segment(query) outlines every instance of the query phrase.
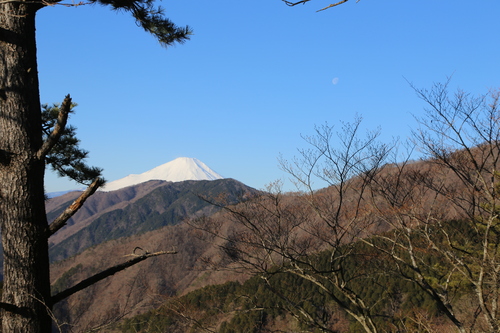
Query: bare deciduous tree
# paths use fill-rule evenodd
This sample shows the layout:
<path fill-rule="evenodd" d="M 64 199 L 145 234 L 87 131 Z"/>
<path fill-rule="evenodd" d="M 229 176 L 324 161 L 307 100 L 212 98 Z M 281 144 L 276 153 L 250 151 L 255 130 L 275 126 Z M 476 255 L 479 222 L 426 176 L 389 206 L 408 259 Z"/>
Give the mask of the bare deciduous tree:
<path fill-rule="evenodd" d="M 378 132 L 370 133 L 363 139 L 358 138 L 362 119 L 358 118 L 352 123 L 345 123 L 337 133 L 328 124 L 317 128 L 314 136 L 304 138 L 312 148 L 301 151 L 301 157 L 290 163 L 282 159 L 281 165 L 295 180 L 302 193 L 291 195 L 282 193 L 279 182 L 271 185 L 268 191 L 257 197 L 235 206 L 221 206 L 229 217 L 233 229 L 222 233 L 220 221 L 213 218 L 202 218 L 191 222 L 193 226 L 214 236 L 225 259 L 223 266 L 260 275 L 271 289 L 283 302 L 290 313 L 304 323 L 327 332 L 334 332 L 327 317 L 312 312 L 271 283 L 272 278 L 280 274 L 290 274 L 313 284 L 360 324 L 366 332 L 378 332 L 377 327 L 373 320 L 372 304 L 367 304 L 353 285 L 354 281 L 362 279 L 370 280 L 363 268 L 348 271 L 344 268 L 354 257 L 363 256 L 353 245 L 357 239 L 367 234 L 374 221 L 366 207 L 365 198 L 370 184 L 379 171 L 389 151 L 389 146 L 377 144 Z M 318 179 L 330 185 L 327 190 L 315 191 L 313 182 Z M 337 139 L 338 146 L 332 146 L 333 136 Z"/>
<path fill-rule="evenodd" d="M 500 256 L 499 249 L 500 233 L 498 215 L 499 179 L 498 167 L 500 159 L 500 122 L 498 104 L 499 92 L 490 93 L 490 98 L 482 97 L 477 98 L 460 91 L 451 97 L 446 84 L 435 84 L 431 90 L 416 90 L 419 97 L 427 103 L 428 107 L 424 116 L 418 119 L 421 126 L 414 134 L 414 142 L 428 161 L 423 165 L 404 162 L 394 163 L 389 172 L 377 177 L 373 183 L 373 203 L 379 214 L 393 229 L 392 233 L 377 237 L 383 241 L 364 240 L 393 259 L 400 275 L 414 282 L 427 292 L 460 332 L 496 331 L 500 328 L 498 318 L 500 290 L 499 279 Z M 456 311 L 456 305 L 460 303 L 460 297 L 473 294 L 472 300 L 461 300 L 468 303 L 467 311 Z M 436 259 L 429 261 L 430 256 Z"/>
<path fill-rule="evenodd" d="M 298 186 L 300 193 L 283 194 L 278 182 L 261 195 L 238 205 L 224 207 L 233 230 L 223 230 L 223 218 L 205 218 L 192 222 L 195 227 L 210 234 L 224 255 L 219 264 L 227 268 L 260 275 L 272 291 L 281 298 L 288 311 L 301 321 L 325 331 L 334 331 L 327 315 L 318 310 L 311 311 L 270 280 L 280 274 L 290 274 L 313 284 L 360 324 L 366 332 L 379 332 L 380 315 L 390 318 L 395 329 L 408 329 L 412 327 L 427 331 L 439 331 L 440 323 L 416 310 L 405 314 L 387 311 L 387 307 L 379 314 L 376 303 L 364 297 L 363 289 L 377 287 L 377 276 L 385 275 L 412 283 L 423 291 L 442 315 L 460 332 L 499 331 L 500 275 L 499 174 L 500 149 L 499 92 L 477 98 L 459 91 L 450 97 L 447 83 L 434 85 L 430 90 L 415 90 L 428 106 L 423 117 L 417 118 L 420 128 L 413 133 L 413 139 L 406 154 L 399 154 L 400 147 L 377 144 L 378 132 L 370 133 L 363 139 L 359 139 L 360 119 L 351 124 L 345 124 L 337 134 L 329 125 L 318 127 L 314 136 L 304 138 L 311 148 L 302 150 L 299 157 L 291 162 L 282 159 L 281 164 Z M 381 260 L 381 270 L 365 267 L 364 261 Z M 423 154 L 423 160 L 415 161 L 410 158 L 416 152 Z M 317 191 L 315 181 L 328 186 Z M 386 304 L 392 302 L 388 294 Z"/>

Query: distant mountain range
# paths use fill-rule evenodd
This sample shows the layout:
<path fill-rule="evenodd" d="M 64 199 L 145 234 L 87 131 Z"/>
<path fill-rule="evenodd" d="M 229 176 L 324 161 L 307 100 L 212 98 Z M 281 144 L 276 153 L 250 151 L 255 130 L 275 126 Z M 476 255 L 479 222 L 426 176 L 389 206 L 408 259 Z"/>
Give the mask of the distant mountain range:
<path fill-rule="evenodd" d="M 52 261 L 64 259 L 103 242 L 157 229 L 167 225 L 174 225 L 189 217 L 214 214 L 219 208 L 206 201 L 224 195 L 228 204 L 238 203 L 241 195 L 246 195 L 256 191 L 233 179 L 225 179 L 202 162 L 194 158 L 181 157 L 138 175 L 134 174 L 109 183 L 100 191 L 91 196 L 82 208 L 68 221 L 67 225 L 50 239 L 50 252 Z M 54 219 L 80 195 L 79 191 L 74 191 L 50 198 L 45 206 L 49 223 Z"/>
<path fill-rule="evenodd" d="M 235 204 L 256 191 L 233 179 L 219 179 L 212 181 L 202 180 L 196 181 L 190 180 L 178 182 L 171 182 L 154 180 L 109 192 L 98 192 L 88 199 L 84 206 L 68 221 L 68 225 L 50 239 L 50 249 L 51 261 L 61 260 L 79 253 L 88 248 L 110 240 L 134 235 L 158 229 L 165 226 L 178 224 L 186 218 L 212 214 L 221 209 L 209 202 L 223 196 L 228 204 Z M 78 194 L 73 192 L 49 200 L 47 204 L 47 214 L 49 222 L 58 216 L 62 210 L 69 206 Z"/>
<path fill-rule="evenodd" d="M 183 222 L 189 218 L 221 214 L 221 208 L 210 201 L 232 205 L 249 200 L 260 192 L 236 180 L 220 176 L 198 160 L 191 158 L 180 158 L 139 175 L 131 175 L 108 184 L 104 189 L 93 194 L 70 220 L 66 226 L 50 237 L 51 279 L 54 293 L 74 285 L 97 272 L 127 260 L 137 250 L 150 252 L 175 250 L 178 254 L 162 256 L 143 262 L 78 293 L 57 304 L 54 312 L 61 322 L 71 323 L 71 327 L 62 326 L 62 332 L 84 332 L 124 315 L 140 313 L 157 306 L 167 297 L 209 284 L 214 284 L 247 277 L 230 272 L 206 272 L 204 260 L 220 256 L 217 248 L 205 235 Z M 80 192 L 75 191 L 46 200 L 47 217 L 50 223 L 79 197 Z M 231 233 L 230 220 L 223 218 L 220 226 Z"/>
<path fill-rule="evenodd" d="M 173 182 L 176 182 L 188 180 L 210 180 L 223 179 L 223 177 L 211 169 L 206 164 L 195 158 L 181 157 L 140 174 L 132 174 L 118 180 L 116 180 L 106 184 L 101 190 L 104 191 L 113 191 L 152 180 L 161 180 Z"/>
<path fill-rule="evenodd" d="M 149 308 L 165 295 L 172 295 L 192 285 L 202 274 L 195 269 L 196 264 L 213 245 L 206 242 L 183 221 L 192 217 L 209 216 L 221 210 L 220 206 L 213 205 L 211 201 L 232 205 L 248 199 L 259 192 L 234 179 L 224 178 L 195 158 L 179 158 L 139 175 L 131 175 L 108 184 L 104 189 L 93 194 L 63 228 L 50 238 L 49 248 L 54 292 L 64 289 L 101 270 L 124 260 L 137 248 L 147 251 L 159 251 L 175 249 L 179 254 L 150 260 L 119 275 L 117 279 L 110 278 L 61 302 L 55 310 L 58 318 L 78 325 L 84 322 L 90 325 L 95 321 L 102 321 L 103 313 L 110 314 L 117 307 L 128 311 L 127 304 L 136 308 Z M 74 191 L 46 200 L 47 217 L 50 223 L 79 197 L 80 191 Z M 129 281 L 134 281 L 135 287 L 129 290 Z M 221 281 L 232 278 L 225 273 Z M 154 297 L 143 296 L 150 293 L 159 295 Z M 129 295 L 124 303 L 121 295 Z M 207 284 L 206 277 L 198 283 Z"/>
<path fill-rule="evenodd" d="M 98 190 L 108 192 L 117 190 L 142 183 L 152 180 L 160 180 L 172 182 L 176 182 L 188 180 L 212 180 L 223 179 L 226 178 L 214 171 L 201 161 L 195 158 L 184 157 L 180 157 L 172 161 L 171 161 L 140 174 L 131 174 L 123 178 L 107 183 Z M 53 198 L 72 192 L 76 192 L 85 190 L 85 188 L 79 188 L 64 191 L 50 192 L 46 194 L 48 198 Z"/>

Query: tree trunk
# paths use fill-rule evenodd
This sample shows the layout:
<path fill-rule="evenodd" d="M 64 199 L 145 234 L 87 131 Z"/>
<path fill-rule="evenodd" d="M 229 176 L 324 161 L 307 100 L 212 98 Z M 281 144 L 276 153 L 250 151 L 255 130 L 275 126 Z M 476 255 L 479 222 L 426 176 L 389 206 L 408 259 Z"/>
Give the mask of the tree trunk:
<path fill-rule="evenodd" d="M 35 13 L 41 7 L 33 2 L 16 1 L 16 2 L 0 2 L 0 189 L 0 222 L 4 255 L 4 280 L 2 301 L 16 306 L 19 310 L 15 312 L 3 310 L 2 318 L 3 332 L 51 332 L 50 307 L 50 289 L 47 233 L 47 220 L 45 215 L 43 178 L 44 174 L 44 158 L 38 159 L 36 155 L 42 141 L 39 91 L 36 58 L 35 27 Z"/>

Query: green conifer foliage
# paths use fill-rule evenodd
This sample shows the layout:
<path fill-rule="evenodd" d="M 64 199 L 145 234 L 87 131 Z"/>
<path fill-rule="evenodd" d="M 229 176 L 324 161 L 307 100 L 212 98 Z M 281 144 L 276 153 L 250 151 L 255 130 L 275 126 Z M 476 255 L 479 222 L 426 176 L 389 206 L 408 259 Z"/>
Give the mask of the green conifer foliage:
<path fill-rule="evenodd" d="M 96 3 L 110 6 L 115 10 L 123 10 L 131 13 L 136 20 L 137 24 L 143 28 L 146 32 L 150 33 L 164 46 L 169 46 L 175 43 L 182 43 L 188 40 L 192 32 L 188 26 L 184 27 L 178 27 L 169 19 L 164 16 L 164 8 L 154 6 L 154 0 L 91 0 L 90 3 Z"/>
<path fill-rule="evenodd" d="M 67 177 L 81 184 L 90 185 L 91 182 L 98 177 L 101 177 L 102 169 L 88 166 L 84 161 L 88 155 L 88 151 L 84 150 L 79 147 L 80 140 L 76 136 L 76 128 L 72 126 L 65 126 L 58 141 L 54 146 L 46 157 L 46 164 L 51 166 L 53 170 L 57 172 L 62 177 Z M 45 141 L 52 132 L 56 124 L 60 111 L 60 104 L 49 105 L 45 103 L 42 107 L 43 136 Z M 70 113 L 73 113 L 76 104 L 72 102 Z"/>

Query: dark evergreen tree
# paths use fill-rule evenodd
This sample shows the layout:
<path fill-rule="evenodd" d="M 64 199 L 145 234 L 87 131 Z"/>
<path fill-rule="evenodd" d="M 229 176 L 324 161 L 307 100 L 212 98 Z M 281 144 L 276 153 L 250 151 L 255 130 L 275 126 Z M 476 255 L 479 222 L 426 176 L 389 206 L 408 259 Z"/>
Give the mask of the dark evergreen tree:
<path fill-rule="evenodd" d="M 98 170 L 79 170 L 79 164 L 70 164 L 80 159 L 69 158 L 64 154 L 71 154 L 71 146 L 65 146 L 65 140 L 72 140 L 71 130 L 66 129 L 66 120 L 71 108 L 71 99 L 68 95 L 59 108 L 58 118 L 53 124 L 52 131 L 43 133 L 44 123 L 39 96 L 39 85 L 36 53 L 35 24 L 36 12 L 46 6 L 56 4 L 60 1 L 42 0 L 14 0 L 0 2 L 0 207 L 0 223 L 4 256 L 4 280 L 2 301 L 0 307 L 5 310 L 2 315 L 3 332 L 51 332 L 50 314 L 53 302 L 50 292 L 48 248 L 48 237 L 59 229 L 84 201 L 103 182 L 97 177 L 80 198 L 49 226 L 45 215 L 44 194 L 44 171 L 47 162 L 63 173 L 85 182 L 92 176 L 86 171 L 94 171 L 93 177 L 98 175 Z M 161 8 L 155 8 L 153 0 L 92 0 L 88 2 L 109 6 L 115 10 L 121 10 L 132 14 L 140 26 L 155 36 L 163 46 L 186 41 L 191 33 L 188 27 L 178 27 L 164 16 Z M 69 169 L 64 163 L 70 161 Z"/>

